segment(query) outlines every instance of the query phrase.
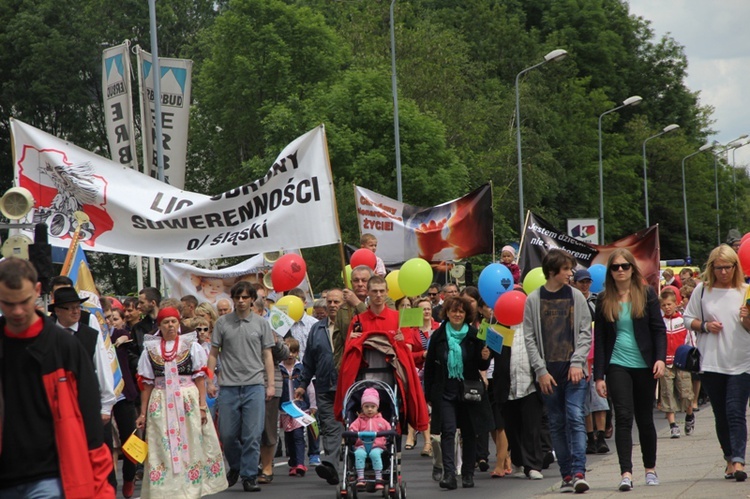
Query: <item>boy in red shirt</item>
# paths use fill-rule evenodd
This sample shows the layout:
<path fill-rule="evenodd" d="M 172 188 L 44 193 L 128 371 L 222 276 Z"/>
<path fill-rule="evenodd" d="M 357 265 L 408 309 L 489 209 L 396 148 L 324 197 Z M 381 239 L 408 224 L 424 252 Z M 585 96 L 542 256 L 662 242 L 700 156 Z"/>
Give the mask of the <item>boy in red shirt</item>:
<path fill-rule="evenodd" d="M 692 333 L 687 330 L 682 315 L 679 311 L 676 296 L 672 289 L 664 289 L 660 295 L 661 306 L 663 313 L 663 318 L 667 331 L 667 345 L 666 368 L 664 376 L 659 381 L 660 410 L 666 413 L 670 426 L 671 438 L 680 438 L 680 429 L 675 420 L 675 413 L 683 409 L 686 413 L 685 424 L 685 435 L 693 434 L 695 421 L 692 402 L 694 397 L 691 376 L 689 372 L 677 369 L 673 366 L 676 349 L 682 344 L 694 344 Z"/>

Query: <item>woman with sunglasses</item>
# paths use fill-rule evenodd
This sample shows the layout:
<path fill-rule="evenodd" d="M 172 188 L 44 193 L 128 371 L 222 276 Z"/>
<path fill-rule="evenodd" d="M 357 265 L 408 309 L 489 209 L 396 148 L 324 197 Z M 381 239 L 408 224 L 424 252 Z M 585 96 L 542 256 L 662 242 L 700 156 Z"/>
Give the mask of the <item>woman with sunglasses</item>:
<path fill-rule="evenodd" d="M 725 478 L 743 482 L 748 476 L 744 468 L 747 437 L 746 411 L 750 394 L 750 317 L 746 300 L 747 286 L 743 280 L 744 273 L 736 253 L 730 246 L 723 244 L 710 253 L 702 281 L 694 290 L 684 314 L 685 325 L 697 332 L 697 345 L 702 355 L 702 366 L 701 381 L 710 399 L 714 414 L 716 431 L 726 462 Z"/>
<path fill-rule="evenodd" d="M 666 347 L 666 329 L 662 318 L 658 296 L 654 290 L 644 282 L 633 255 L 627 249 L 617 248 L 608 259 L 604 291 L 599 294 L 595 313 L 594 374 L 598 394 L 605 398 L 609 394 L 614 405 L 615 419 L 615 439 L 621 474 L 620 491 L 628 491 L 633 489 L 632 468 L 632 427 L 634 418 L 637 424 L 644 467 L 646 485 L 659 485 L 659 480 L 655 471 L 657 443 L 657 437 L 652 412 L 657 379 L 663 376 L 665 369 Z"/>

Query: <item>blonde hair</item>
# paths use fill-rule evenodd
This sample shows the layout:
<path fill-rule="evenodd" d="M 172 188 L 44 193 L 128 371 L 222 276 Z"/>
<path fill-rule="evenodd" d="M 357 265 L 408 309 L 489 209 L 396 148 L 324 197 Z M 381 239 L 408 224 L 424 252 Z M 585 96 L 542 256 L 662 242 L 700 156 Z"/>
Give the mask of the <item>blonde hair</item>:
<path fill-rule="evenodd" d="M 215 323 L 218 318 L 218 314 L 215 308 L 211 304 L 207 302 L 203 302 L 196 307 L 195 312 L 196 315 L 201 315 L 205 314 L 209 316 L 212 324 Z"/>
<path fill-rule="evenodd" d="M 644 282 L 643 277 L 639 270 L 634 257 L 630 251 L 624 248 L 616 248 L 608 258 L 604 290 L 602 293 L 602 312 L 605 319 L 609 322 L 614 322 L 618 320 L 620 309 L 620 303 L 616 285 L 611 270 L 611 266 L 614 260 L 618 257 L 624 258 L 626 262 L 631 264 L 632 269 L 630 286 L 631 310 L 631 318 L 640 318 L 644 316 L 647 297 L 647 288 Z"/>
<path fill-rule="evenodd" d="M 705 286 L 710 290 L 714 287 L 716 279 L 714 271 L 715 261 L 720 259 L 734 265 L 732 287 L 733 288 L 740 290 L 744 283 L 744 272 L 736 252 L 728 244 L 722 244 L 712 250 L 707 261 L 705 270 L 702 277 Z"/>

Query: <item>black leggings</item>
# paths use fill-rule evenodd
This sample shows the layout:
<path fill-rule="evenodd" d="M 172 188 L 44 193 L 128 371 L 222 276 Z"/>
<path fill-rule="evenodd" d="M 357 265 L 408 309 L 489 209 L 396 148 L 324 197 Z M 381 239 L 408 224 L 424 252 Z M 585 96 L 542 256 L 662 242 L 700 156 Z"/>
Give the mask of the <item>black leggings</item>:
<path fill-rule="evenodd" d="M 118 427 L 121 446 L 125 442 L 136 429 L 135 421 L 136 417 L 135 403 L 124 399 L 114 405 L 112 415 Z M 122 467 L 123 481 L 127 482 L 134 480 L 136 468 L 135 464 L 127 458 L 124 458 Z"/>
<path fill-rule="evenodd" d="M 632 473 L 632 428 L 634 418 L 638 428 L 644 468 L 651 469 L 656 466 L 657 437 L 653 419 L 653 404 L 655 396 L 656 381 L 651 370 L 647 368 L 628 368 L 611 363 L 606 374 L 607 389 L 614 406 L 615 420 L 615 439 L 621 473 Z"/>

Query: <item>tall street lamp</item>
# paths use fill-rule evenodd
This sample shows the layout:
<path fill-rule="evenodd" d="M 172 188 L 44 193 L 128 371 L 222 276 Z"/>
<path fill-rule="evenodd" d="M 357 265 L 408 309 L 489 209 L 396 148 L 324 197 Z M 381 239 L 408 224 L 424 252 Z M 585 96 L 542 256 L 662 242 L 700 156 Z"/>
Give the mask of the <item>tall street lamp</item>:
<path fill-rule="evenodd" d="M 397 198 L 399 202 L 403 202 L 402 189 L 401 160 L 400 153 L 399 117 L 398 102 L 396 65 L 395 42 L 394 15 L 394 5 L 397 0 L 392 0 L 390 7 L 390 32 L 391 52 L 392 74 L 392 90 L 394 106 L 394 134 L 396 161 Z"/>
<path fill-rule="evenodd" d="M 604 244 L 604 212 L 603 189 L 603 172 L 602 149 L 602 118 L 606 115 L 619 110 L 625 107 L 638 105 L 643 101 L 642 97 L 636 95 L 629 97 L 623 101 L 623 104 L 602 113 L 599 118 L 598 123 L 598 135 L 599 157 L 599 195 L 600 213 L 599 217 L 600 225 L 601 244 Z"/>
<path fill-rule="evenodd" d="M 662 132 L 655 135 L 648 137 L 643 143 L 643 166 L 644 186 L 645 208 L 645 216 L 646 228 L 650 227 L 649 218 L 648 195 L 647 166 L 646 147 L 646 143 L 650 140 L 658 137 L 679 128 L 679 125 L 675 124 L 671 124 L 663 128 Z"/>
<path fill-rule="evenodd" d="M 699 150 L 686 156 L 682 160 L 682 189 L 684 209 L 685 237 L 686 235 L 686 252 L 687 260 L 690 261 L 690 249 L 689 232 L 688 217 L 686 193 L 685 163 L 687 159 L 713 147 L 711 144 L 705 144 L 699 148 Z"/>
<path fill-rule="evenodd" d="M 736 150 L 749 144 L 750 144 L 750 141 L 746 140 L 743 142 L 739 142 L 732 147 L 732 173 L 733 183 L 734 205 L 734 217 L 735 227 L 737 224 L 738 217 L 737 202 L 736 176 L 736 172 L 735 161 L 736 157 L 735 156 Z"/>
<path fill-rule="evenodd" d="M 519 206 L 520 217 L 519 232 L 522 233 L 525 218 L 523 194 L 523 179 L 522 160 L 521 137 L 520 99 L 519 89 L 520 76 L 549 62 L 557 62 L 567 57 L 568 53 L 565 49 L 555 49 L 544 56 L 544 60 L 537 64 L 527 68 L 518 73 L 515 79 L 516 115 L 518 170 Z"/>
<path fill-rule="evenodd" d="M 723 153 L 731 148 L 733 144 L 743 140 L 749 136 L 744 134 L 730 142 L 720 150 L 714 152 L 715 187 L 716 220 L 717 232 L 717 245 L 721 244 L 720 216 L 718 182 L 718 155 Z M 715 141 L 714 143 L 714 148 L 719 147 Z"/>

